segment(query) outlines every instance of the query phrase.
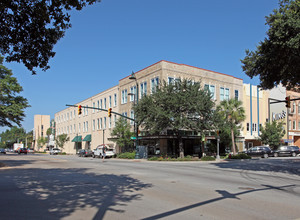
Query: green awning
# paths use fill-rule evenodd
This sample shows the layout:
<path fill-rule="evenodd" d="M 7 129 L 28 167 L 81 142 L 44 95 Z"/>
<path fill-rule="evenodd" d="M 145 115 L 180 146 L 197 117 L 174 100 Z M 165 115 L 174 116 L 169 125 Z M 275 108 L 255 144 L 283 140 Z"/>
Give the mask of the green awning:
<path fill-rule="evenodd" d="M 85 141 L 91 142 L 91 135 L 86 135 L 84 139 L 82 140 Z"/>
<path fill-rule="evenodd" d="M 82 136 L 75 136 L 72 141 L 73 142 L 82 142 Z"/>

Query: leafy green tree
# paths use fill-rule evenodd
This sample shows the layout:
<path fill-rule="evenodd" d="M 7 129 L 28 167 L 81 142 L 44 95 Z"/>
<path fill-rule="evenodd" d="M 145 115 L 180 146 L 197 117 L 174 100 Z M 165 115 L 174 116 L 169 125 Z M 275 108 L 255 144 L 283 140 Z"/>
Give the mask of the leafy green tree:
<path fill-rule="evenodd" d="M 14 123 L 21 127 L 21 123 L 25 116 L 24 109 L 31 106 L 28 103 L 27 99 L 21 96 L 17 95 L 19 93 L 23 91 L 22 87 L 18 83 L 16 78 L 12 76 L 12 71 L 3 66 L 3 58 L 4 57 L 0 56 L 0 126 L 5 126 L 12 127 Z"/>
<path fill-rule="evenodd" d="M 80 10 L 87 5 L 91 5 L 100 0 L 73 0 L 55 1 L 47 0 L 41 1 L 8 0 L 0 2 L 0 28 L 1 32 L 0 41 L 0 53 L 7 56 L 5 61 L 10 62 L 14 61 L 19 62 L 23 62 L 26 67 L 35 74 L 34 68 L 38 67 L 45 71 L 49 68 L 48 63 L 50 58 L 54 57 L 55 53 L 53 50 L 54 45 L 64 36 L 66 30 L 71 27 L 70 20 L 70 15 L 67 13 L 72 9 Z"/>
<path fill-rule="evenodd" d="M 41 150 L 39 149 L 43 147 L 41 146 L 43 146 L 48 142 L 48 138 L 42 136 L 38 138 L 37 141 L 38 146 L 36 147 L 38 147 L 38 151 Z"/>
<path fill-rule="evenodd" d="M 127 120 L 121 117 L 120 117 L 116 123 L 116 125 L 112 131 L 111 135 L 116 138 L 112 141 L 116 142 L 119 147 L 124 150 L 125 148 L 130 147 L 132 150 L 132 142 L 131 137 L 134 136 L 134 132 L 130 131 L 131 127 Z"/>
<path fill-rule="evenodd" d="M 182 136 L 184 130 L 191 130 L 203 133 L 213 128 L 213 113 L 214 103 L 211 98 L 209 91 L 205 90 L 200 87 L 200 83 L 193 83 L 189 80 L 185 79 L 183 80 L 179 80 L 173 83 L 167 84 L 164 80 L 161 86 L 157 88 L 156 92 L 150 96 L 144 96 L 134 108 L 136 118 L 138 125 L 142 127 L 151 134 L 158 134 L 167 129 L 172 130 L 177 137 L 179 144 L 180 157 L 184 158 L 184 152 Z"/>
<path fill-rule="evenodd" d="M 246 57 L 241 61 L 243 65 L 242 68 L 249 77 L 259 76 L 261 82 L 260 86 L 264 89 L 270 89 L 281 83 L 289 89 L 294 88 L 300 88 L 300 17 L 300 0 L 281 0 L 279 9 L 273 10 L 273 13 L 266 17 L 266 24 L 269 25 L 269 29 L 267 33 L 267 37 L 257 46 L 256 51 L 252 51 L 246 50 Z"/>
<path fill-rule="evenodd" d="M 19 142 L 19 143 L 21 142 L 25 143 L 26 139 L 26 132 L 24 128 L 19 128 L 15 126 L 14 126 L 9 129 L 8 129 L 0 134 L 2 144 L 4 144 L 1 146 L 4 146 L 8 148 L 12 148 L 13 144 Z"/>
<path fill-rule="evenodd" d="M 66 135 L 68 134 L 60 134 L 62 135 L 58 135 L 55 139 L 55 142 L 57 146 L 59 146 L 62 150 L 64 146 L 66 142 L 67 142 L 71 139 Z"/>
<path fill-rule="evenodd" d="M 283 127 L 283 122 L 280 122 L 272 121 L 272 123 L 269 122 L 265 123 L 265 126 L 261 128 L 259 139 L 261 140 L 263 144 L 267 144 L 273 149 L 279 146 L 280 146 L 282 137 L 284 136 L 285 132 L 284 128 Z"/>
<path fill-rule="evenodd" d="M 27 140 L 27 144 L 28 148 L 31 148 L 32 147 L 33 137 L 33 131 L 31 131 L 27 133 L 26 136 Z"/>
<path fill-rule="evenodd" d="M 234 155 L 236 154 L 235 141 L 235 130 L 238 131 L 241 127 L 240 123 L 244 121 L 245 119 L 245 111 L 243 107 L 242 106 L 242 102 L 238 100 L 234 99 L 228 99 L 230 100 L 225 100 L 221 101 L 219 105 L 217 107 L 217 114 L 219 114 L 218 120 L 223 122 L 224 124 L 224 128 L 228 127 L 230 128 L 231 138 L 231 149 Z"/>

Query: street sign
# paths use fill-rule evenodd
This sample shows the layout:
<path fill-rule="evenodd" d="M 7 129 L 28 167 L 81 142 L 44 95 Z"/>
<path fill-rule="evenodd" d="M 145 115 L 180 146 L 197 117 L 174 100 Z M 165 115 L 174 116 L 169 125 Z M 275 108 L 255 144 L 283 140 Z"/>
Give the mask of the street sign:
<path fill-rule="evenodd" d="M 136 137 L 130 137 L 131 140 L 136 140 Z M 142 139 L 142 137 L 138 137 L 138 140 Z"/>

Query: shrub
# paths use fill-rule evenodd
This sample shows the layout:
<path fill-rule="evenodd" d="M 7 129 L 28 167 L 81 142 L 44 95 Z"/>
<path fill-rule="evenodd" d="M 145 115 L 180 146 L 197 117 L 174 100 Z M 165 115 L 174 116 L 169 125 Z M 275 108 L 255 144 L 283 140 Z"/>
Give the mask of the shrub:
<path fill-rule="evenodd" d="M 134 159 L 135 157 L 135 152 L 124 152 L 126 153 L 121 153 L 117 155 L 117 158 L 124 159 Z"/>
<path fill-rule="evenodd" d="M 201 158 L 201 161 L 215 161 L 215 158 L 211 156 L 205 156 Z"/>
<path fill-rule="evenodd" d="M 251 159 L 251 156 L 250 156 L 246 154 L 242 153 L 243 154 L 231 155 L 231 159 Z"/>

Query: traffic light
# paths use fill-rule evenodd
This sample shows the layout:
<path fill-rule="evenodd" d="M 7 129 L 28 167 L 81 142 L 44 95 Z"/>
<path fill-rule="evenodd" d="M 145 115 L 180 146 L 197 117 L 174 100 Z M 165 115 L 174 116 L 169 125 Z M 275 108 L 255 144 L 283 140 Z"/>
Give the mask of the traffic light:
<path fill-rule="evenodd" d="M 81 115 L 82 113 L 82 106 L 80 104 L 78 107 L 78 115 Z"/>
<path fill-rule="evenodd" d="M 290 108 L 290 104 L 291 100 L 290 102 L 290 96 L 288 96 L 285 98 L 286 108 Z"/>
<path fill-rule="evenodd" d="M 108 111 L 108 117 L 111 117 L 111 114 L 112 108 L 109 108 Z"/>

